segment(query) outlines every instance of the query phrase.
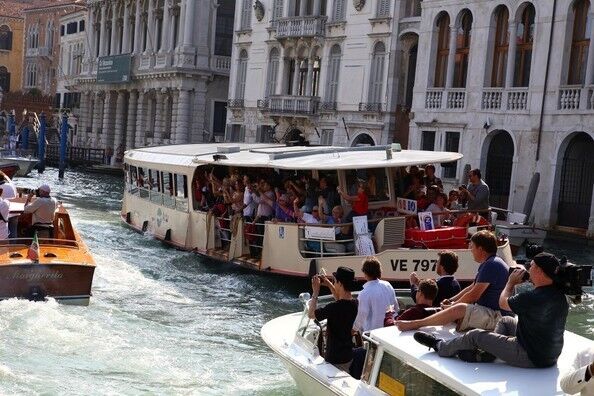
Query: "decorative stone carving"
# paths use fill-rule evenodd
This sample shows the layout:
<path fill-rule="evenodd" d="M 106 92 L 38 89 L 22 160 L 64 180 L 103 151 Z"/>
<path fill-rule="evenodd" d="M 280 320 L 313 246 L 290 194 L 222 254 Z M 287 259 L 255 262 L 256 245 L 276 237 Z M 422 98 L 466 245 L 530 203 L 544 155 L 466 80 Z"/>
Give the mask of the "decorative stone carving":
<path fill-rule="evenodd" d="M 361 11 L 365 5 L 366 1 L 367 0 L 353 0 L 353 5 L 356 10 L 357 11 Z"/>
<path fill-rule="evenodd" d="M 264 17 L 265 13 L 265 9 L 263 4 L 258 0 L 255 0 L 255 2 L 253 6 L 256 18 L 259 21 L 257 22 L 261 22 Z"/>

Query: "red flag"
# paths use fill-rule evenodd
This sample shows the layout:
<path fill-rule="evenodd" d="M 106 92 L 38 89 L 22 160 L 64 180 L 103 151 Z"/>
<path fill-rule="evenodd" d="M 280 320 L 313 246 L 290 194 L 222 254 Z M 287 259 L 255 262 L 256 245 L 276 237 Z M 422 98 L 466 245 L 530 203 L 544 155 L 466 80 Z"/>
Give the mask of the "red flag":
<path fill-rule="evenodd" d="M 39 244 L 37 234 L 37 232 L 35 232 L 32 242 L 28 250 L 27 257 L 29 259 L 37 262 L 39 259 Z"/>

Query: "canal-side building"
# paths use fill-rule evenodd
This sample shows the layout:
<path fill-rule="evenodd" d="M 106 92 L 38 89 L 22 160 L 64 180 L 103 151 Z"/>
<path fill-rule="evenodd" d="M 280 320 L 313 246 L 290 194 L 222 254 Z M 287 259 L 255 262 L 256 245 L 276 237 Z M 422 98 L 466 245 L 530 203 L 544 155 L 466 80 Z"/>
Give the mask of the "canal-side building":
<path fill-rule="evenodd" d="M 421 9 L 421 0 L 334 0 L 240 0 L 236 6 L 235 29 L 226 136 L 227 141 L 263 142 L 276 141 L 307 141 L 313 144 L 328 144 L 350 146 L 361 144 L 382 144 L 397 142 L 407 146 L 409 115 L 414 80 Z"/>
<path fill-rule="evenodd" d="M 537 225 L 574 229 L 594 235 L 594 217 L 592 199 L 594 179 L 594 49 L 593 11 L 589 0 L 560 0 L 553 2 L 470 0 L 455 2 L 444 0 L 424 0 L 423 4 L 415 85 L 409 145 L 414 149 L 459 151 L 465 155 L 460 164 L 439 167 L 441 177 L 452 184 L 460 184 L 465 178 L 465 165 L 482 169 L 484 178 L 491 189 L 491 205 L 522 212 L 533 175 L 538 172 L 540 178 L 532 214 Z"/>
<path fill-rule="evenodd" d="M 17 91 L 21 90 L 22 78 L 23 40 L 23 31 L 24 21 L 23 12 L 24 6 L 11 2 L 3 2 L 4 6 L 0 8 L 0 88 L 4 93 Z"/>
<path fill-rule="evenodd" d="M 81 93 L 81 118 L 79 122 L 84 146 L 113 150 L 115 160 L 121 160 L 124 149 L 152 145 L 208 141 L 210 135 L 224 131 L 235 0 L 221 0 L 217 2 L 204 0 L 88 0 L 88 23 L 85 56 L 82 67 L 82 77 L 77 80 L 77 88 Z"/>
<path fill-rule="evenodd" d="M 59 101 L 57 95 L 57 82 L 59 74 L 60 50 L 60 37 L 64 34 L 60 22 L 61 16 L 79 10 L 84 10 L 85 8 L 81 1 L 57 1 L 38 3 L 24 10 L 24 56 L 22 61 L 23 79 L 22 88 L 26 91 L 36 89 L 45 95 L 50 95 L 56 98 L 55 108 L 59 106 Z"/>
<path fill-rule="evenodd" d="M 71 114 L 78 116 L 78 112 L 80 105 L 80 94 L 76 89 L 75 85 L 76 79 L 80 77 L 82 72 L 82 63 L 85 55 L 86 41 L 86 21 L 87 9 L 86 8 L 63 15 L 60 19 L 60 29 L 59 62 L 57 74 L 57 86 L 56 101 L 60 108 L 71 110 Z"/>

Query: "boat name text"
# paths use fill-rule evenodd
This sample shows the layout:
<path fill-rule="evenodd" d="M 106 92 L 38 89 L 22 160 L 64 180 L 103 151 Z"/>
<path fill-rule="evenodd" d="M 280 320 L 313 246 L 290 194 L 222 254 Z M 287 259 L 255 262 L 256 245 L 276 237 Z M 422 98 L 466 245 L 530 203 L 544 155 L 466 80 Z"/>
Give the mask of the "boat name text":
<path fill-rule="evenodd" d="M 13 280 L 26 280 L 31 281 L 35 280 L 58 279 L 62 279 L 64 275 L 60 272 L 56 271 L 40 272 L 31 273 L 29 272 L 20 271 L 10 274 L 6 279 Z"/>

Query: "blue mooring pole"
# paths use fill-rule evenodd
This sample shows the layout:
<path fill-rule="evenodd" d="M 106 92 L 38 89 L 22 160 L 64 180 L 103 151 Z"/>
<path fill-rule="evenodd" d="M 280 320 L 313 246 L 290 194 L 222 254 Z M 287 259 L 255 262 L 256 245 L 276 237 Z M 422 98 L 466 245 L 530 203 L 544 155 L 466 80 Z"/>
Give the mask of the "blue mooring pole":
<path fill-rule="evenodd" d="M 44 111 L 40 115 L 40 126 L 38 138 L 38 157 L 39 161 L 38 166 L 38 172 L 43 173 L 45 169 L 45 160 L 46 138 L 46 117 Z"/>
<path fill-rule="evenodd" d="M 15 145 L 16 127 L 16 123 L 14 110 L 10 112 L 8 120 L 8 126 L 9 124 L 8 131 L 8 147 L 10 151 L 10 155 L 15 155 L 17 154 L 13 151 L 16 149 Z"/>
<path fill-rule="evenodd" d="M 65 111 L 62 115 L 62 121 L 60 135 L 60 139 L 59 162 L 59 177 L 61 180 L 64 176 L 65 169 L 67 164 L 67 159 L 66 157 L 67 153 L 68 131 L 68 116 Z"/>
<path fill-rule="evenodd" d="M 24 150 L 28 150 L 29 140 L 29 128 L 30 127 L 26 126 L 23 128 L 22 135 L 21 146 Z"/>

